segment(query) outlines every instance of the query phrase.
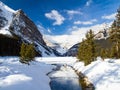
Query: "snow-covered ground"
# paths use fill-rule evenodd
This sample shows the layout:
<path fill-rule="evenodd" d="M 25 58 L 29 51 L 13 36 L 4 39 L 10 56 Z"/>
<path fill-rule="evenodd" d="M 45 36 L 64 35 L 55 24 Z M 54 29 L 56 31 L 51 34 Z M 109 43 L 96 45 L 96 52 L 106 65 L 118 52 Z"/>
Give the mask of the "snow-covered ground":
<path fill-rule="evenodd" d="M 66 65 L 64 64 L 71 65 L 72 66 L 76 61 L 77 59 L 74 57 L 38 57 L 37 56 L 36 61 L 43 62 L 47 64 L 59 64 Z"/>
<path fill-rule="evenodd" d="M 0 57 L 0 90 L 50 90 L 50 88 L 49 84 L 50 80 L 48 76 L 46 74 L 51 71 L 54 66 L 45 64 L 46 63 L 42 63 L 35 61 L 36 62 L 31 62 L 30 65 L 21 64 L 18 60 L 20 59 L 16 57 Z"/>
<path fill-rule="evenodd" d="M 120 60 L 110 59 L 105 59 L 105 60 L 104 62 L 101 58 L 97 58 L 97 60 L 93 62 L 90 65 L 86 66 L 85 67 L 83 62 L 75 62 L 78 60 L 74 57 L 58 57 L 52 58 L 53 57 L 49 58 L 42 58 L 41 60 L 39 58 L 36 58 L 40 60 L 38 60 L 36 61 L 40 61 L 48 64 L 67 64 L 73 66 L 76 70 L 80 71 L 85 74 L 88 78 L 94 85 L 96 89 L 97 90 L 119 90 L 120 82 Z M 56 73 L 52 73 L 53 78 L 54 77 L 58 77 L 57 76 L 59 77 L 66 76 L 69 74 L 64 72 L 68 72 L 64 70 L 66 69 L 65 68 L 61 68 L 61 71 L 59 71 Z M 74 75 L 71 70 L 71 73 L 68 73 L 72 76 Z"/>
<path fill-rule="evenodd" d="M 31 62 L 30 65 L 25 65 L 18 62 L 19 58 L 17 57 L 0 57 L 0 90 L 39 90 L 50 90 L 50 88 L 49 84 L 50 80 L 48 76 L 46 74 L 52 70 L 55 66 L 49 64 L 61 64 L 65 65 L 67 64 L 73 66 L 76 70 L 80 71 L 86 75 L 89 79 L 95 86 L 96 90 L 119 90 L 120 82 L 120 60 L 105 59 L 105 61 L 104 61 L 100 58 L 93 62 L 89 65 L 88 66 L 84 66 L 83 62 L 76 62 L 77 59 L 74 57 L 49 57 L 43 58 L 37 57 L 35 62 Z M 59 77 L 66 76 L 68 75 L 67 71 L 65 71 L 65 68 L 61 67 L 61 71 L 60 71 L 56 73 L 52 73 L 52 74 L 54 77 L 59 75 Z M 66 70 L 70 70 L 70 72 L 72 72 L 71 68 L 67 67 Z M 74 73 L 68 73 L 71 74 L 70 76 L 74 75 Z M 62 73 L 65 72 L 67 73 Z"/>
<path fill-rule="evenodd" d="M 97 61 L 92 62 L 90 65 L 86 66 L 84 66 L 84 64 L 80 62 L 76 63 L 74 66 L 75 69 L 82 72 L 83 73 L 84 73 L 95 86 L 96 89 L 94 90 L 118 90 L 120 89 L 119 85 L 120 87 L 120 60 L 106 59 L 104 62 L 102 59 L 98 58 Z"/>

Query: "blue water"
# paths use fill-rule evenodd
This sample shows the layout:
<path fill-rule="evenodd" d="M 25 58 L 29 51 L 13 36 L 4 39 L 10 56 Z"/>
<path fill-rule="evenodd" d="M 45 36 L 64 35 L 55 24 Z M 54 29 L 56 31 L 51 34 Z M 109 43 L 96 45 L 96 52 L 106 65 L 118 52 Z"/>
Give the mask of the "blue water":
<path fill-rule="evenodd" d="M 51 85 L 51 90 L 82 90 L 79 83 L 78 78 L 66 77 L 68 78 L 58 77 L 54 77 L 56 78 L 51 78 L 50 87 Z"/>

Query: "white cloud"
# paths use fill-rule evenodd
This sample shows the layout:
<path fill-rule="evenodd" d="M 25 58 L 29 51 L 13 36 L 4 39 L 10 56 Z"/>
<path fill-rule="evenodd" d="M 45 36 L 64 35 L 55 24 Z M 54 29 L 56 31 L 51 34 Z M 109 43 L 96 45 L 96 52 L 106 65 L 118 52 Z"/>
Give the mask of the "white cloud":
<path fill-rule="evenodd" d="M 64 22 L 65 18 L 56 10 L 52 10 L 50 13 L 46 13 L 45 16 L 50 19 L 53 20 L 54 20 L 56 21 L 52 24 L 54 25 L 60 25 Z"/>
<path fill-rule="evenodd" d="M 98 21 L 95 19 L 93 19 L 89 21 L 75 21 L 74 24 L 79 25 L 77 24 L 89 25 L 93 24 L 93 23 Z"/>
<path fill-rule="evenodd" d="M 115 17 L 116 13 L 112 13 L 114 14 L 106 15 L 105 15 L 100 18 L 105 19 L 111 20 L 115 19 Z"/>
<path fill-rule="evenodd" d="M 87 1 L 85 6 L 90 6 L 90 4 L 94 1 L 91 0 L 89 0 Z"/>
<path fill-rule="evenodd" d="M 75 28 L 72 28 L 71 33 L 72 35 L 76 35 L 80 34 L 80 33 L 85 35 L 86 32 L 91 29 L 96 33 L 99 31 L 104 29 L 105 27 L 105 23 L 102 23 L 103 24 L 98 24 L 88 27 L 82 27 L 78 28 L 80 27 L 73 29 Z M 110 23 L 106 23 L 108 25 L 106 26 L 110 26 L 112 23 L 111 21 Z"/>
<path fill-rule="evenodd" d="M 81 10 L 66 10 L 67 12 L 67 14 L 72 15 L 78 14 L 82 14 L 83 13 L 79 11 Z"/>
<path fill-rule="evenodd" d="M 70 21 L 72 19 L 74 15 L 82 15 L 83 14 L 79 9 L 77 10 L 65 10 L 65 13 L 66 11 L 69 16 Z"/>

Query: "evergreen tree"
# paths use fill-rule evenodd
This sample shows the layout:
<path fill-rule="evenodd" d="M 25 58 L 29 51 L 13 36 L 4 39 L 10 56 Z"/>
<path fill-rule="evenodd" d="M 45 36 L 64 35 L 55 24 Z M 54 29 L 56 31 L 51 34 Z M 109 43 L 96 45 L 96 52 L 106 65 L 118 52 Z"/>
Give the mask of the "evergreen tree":
<path fill-rule="evenodd" d="M 97 55 L 96 50 L 96 46 L 98 45 L 95 44 L 94 35 L 93 31 L 91 30 L 87 33 L 86 37 L 88 45 L 88 48 L 89 52 L 88 50 L 91 62 L 96 59 L 97 56 L 95 55 Z"/>
<path fill-rule="evenodd" d="M 20 62 L 24 63 L 29 64 L 30 61 L 34 60 L 35 54 L 35 50 L 33 44 L 27 45 L 29 44 L 22 43 L 20 53 Z"/>
<path fill-rule="evenodd" d="M 80 60 L 84 61 L 85 65 L 88 65 L 89 64 L 96 59 L 97 55 L 96 52 L 96 48 L 97 44 L 96 46 L 94 39 L 94 34 L 92 30 L 88 31 L 90 32 L 87 32 L 86 36 L 86 40 L 83 40 L 81 44 L 80 45 L 79 49 L 78 50 L 78 56 L 77 56 L 79 60 Z"/>
<path fill-rule="evenodd" d="M 115 58 L 117 55 L 116 46 L 114 44 L 111 49 L 110 58 Z"/>
<path fill-rule="evenodd" d="M 88 65 L 89 63 L 89 61 L 86 53 L 87 49 L 87 46 L 85 40 L 83 40 L 79 47 L 78 52 L 77 58 L 82 61 L 84 61 L 85 65 Z"/>
<path fill-rule="evenodd" d="M 101 50 L 100 55 L 103 60 L 108 57 L 109 57 L 108 54 L 108 50 L 103 48 L 101 48 Z"/>
<path fill-rule="evenodd" d="M 119 58 L 120 58 L 120 7 L 117 12 L 116 19 L 116 21 L 115 19 L 111 27 L 111 29 L 110 39 L 113 43 L 113 49 L 116 49 L 113 51 L 116 51 L 112 53 L 116 53 L 114 57 Z"/>
<path fill-rule="evenodd" d="M 20 60 L 24 60 L 25 58 L 26 48 L 26 44 L 24 43 L 22 43 L 20 51 L 20 57 L 21 55 L 20 59 L 21 58 Z"/>

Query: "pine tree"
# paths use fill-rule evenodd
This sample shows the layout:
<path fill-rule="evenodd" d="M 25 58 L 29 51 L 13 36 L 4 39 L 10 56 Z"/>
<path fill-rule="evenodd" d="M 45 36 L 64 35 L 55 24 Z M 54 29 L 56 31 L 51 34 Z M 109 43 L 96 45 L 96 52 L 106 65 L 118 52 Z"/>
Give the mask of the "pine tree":
<path fill-rule="evenodd" d="M 85 40 L 83 40 L 79 47 L 78 52 L 77 58 L 82 61 L 84 61 L 85 65 L 88 65 L 89 63 L 89 59 L 88 61 L 86 54 L 87 56 L 86 52 L 87 50 L 87 46 Z"/>
<path fill-rule="evenodd" d="M 92 30 L 88 31 L 90 32 L 87 32 L 86 36 L 86 40 L 83 40 L 82 43 L 81 42 L 78 50 L 78 55 L 77 56 L 79 60 L 84 61 L 85 65 L 88 65 L 89 64 L 96 59 L 97 55 L 96 53 L 96 49 L 97 45 L 95 43 L 94 38 L 94 34 Z"/>
<path fill-rule="evenodd" d="M 28 61 L 32 61 L 34 59 L 35 55 L 35 50 L 33 44 L 31 44 L 27 46 L 28 48 L 26 51 L 25 55 L 28 60 Z"/>
<path fill-rule="evenodd" d="M 88 53 L 89 52 L 90 59 L 91 57 L 91 63 L 94 59 L 95 61 L 96 55 L 96 46 L 98 45 L 95 44 L 94 35 L 93 31 L 91 29 L 87 34 L 86 36 L 88 45 L 88 51 L 89 49 Z"/>
<path fill-rule="evenodd" d="M 119 58 L 120 58 L 120 53 L 119 55 L 120 51 L 120 9 L 118 9 L 116 17 L 116 21 L 115 19 L 111 27 L 111 29 L 110 39 L 113 43 L 113 47 L 114 46 L 113 48 L 116 50 L 114 50 L 115 52 L 113 53 L 116 53 L 114 57 Z"/>
<path fill-rule="evenodd" d="M 27 45 L 29 44 L 22 43 L 20 53 L 20 62 L 24 63 L 29 64 L 30 61 L 34 60 L 35 54 L 35 50 L 33 44 Z"/>
<path fill-rule="evenodd" d="M 100 55 L 103 60 L 108 57 L 109 57 L 108 54 L 108 50 L 103 48 L 101 48 L 101 50 Z"/>
<path fill-rule="evenodd" d="M 116 46 L 114 44 L 111 49 L 110 58 L 115 58 L 115 56 L 117 56 Z"/>
<path fill-rule="evenodd" d="M 21 58 L 20 56 L 20 60 L 22 62 L 21 60 L 24 60 L 25 58 L 26 48 L 26 44 L 24 43 L 22 43 L 20 53 Z"/>

